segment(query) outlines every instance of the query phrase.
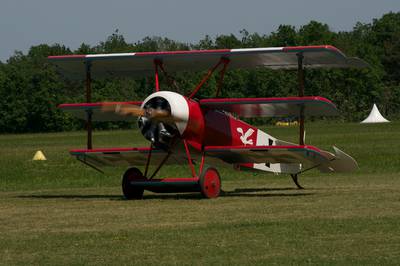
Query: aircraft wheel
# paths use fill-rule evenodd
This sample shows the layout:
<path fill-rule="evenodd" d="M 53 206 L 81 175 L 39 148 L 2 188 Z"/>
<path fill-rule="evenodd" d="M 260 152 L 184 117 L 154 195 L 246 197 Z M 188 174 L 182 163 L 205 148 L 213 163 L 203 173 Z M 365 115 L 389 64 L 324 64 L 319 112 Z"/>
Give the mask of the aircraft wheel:
<path fill-rule="evenodd" d="M 141 171 L 137 168 L 129 168 L 124 174 L 122 178 L 122 189 L 124 197 L 129 200 L 132 199 L 142 199 L 143 197 L 144 190 L 143 188 L 139 188 L 132 184 L 131 183 L 132 181 L 145 180 L 146 180 Z"/>
<path fill-rule="evenodd" d="M 201 191 L 202 195 L 206 198 L 215 198 L 219 196 L 221 191 L 221 183 L 220 176 L 218 172 L 215 168 L 210 167 L 203 170 L 203 171 L 200 176 L 199 181 Z"/>

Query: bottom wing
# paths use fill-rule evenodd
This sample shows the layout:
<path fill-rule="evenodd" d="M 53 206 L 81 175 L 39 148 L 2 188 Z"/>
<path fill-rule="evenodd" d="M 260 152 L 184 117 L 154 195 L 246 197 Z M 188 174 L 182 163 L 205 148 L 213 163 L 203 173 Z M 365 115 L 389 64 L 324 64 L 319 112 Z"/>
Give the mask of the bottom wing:
<path fill-rule="evenodd" d="M 281 146 L 232 146 L 228 147 L 220 146 L 211 146 L 205 147 L 206 154 L 220 159 L 224 162 L 249 168 L 253 168 L 257 170 L 266 170 L 271 171 L 277 164 L 281 164 L 278 172 L 287 173 L 293 173 L 307 171 L 305 170 L 316 168 L 323 172 L 331 172 L 336 171 L 341 172 L 354 170 L 358 168 L 356 161 L 351 157 L 335 147 L 335 154 L 320 150 L 314 146 L 285 145 Z"/>
<path fill-rule="evenodd" d="M 209 146 L 205 147 L 206 154 L 212 156 L 217 157 L 226 162 L 231 164 L 244 163 L 318 163 L 322 163 L 328 160 L 320 150 L 312 146 L 256 146 L 250 145 L 248 146 Z"/>
<path fill-rule="evenodd" d="M 169 154 L 165 151 L 160 149 L 152 149 L 149 147 L 140 147 L 138 148 L 120 148 L 102 149 L 80 150 L 70 150 L 71 155 L 75 156 L 78 160 L 95 168 L 99 167 L 108 166 L 141 166 L 146 164 L 150 151 L 151 149 L 151 157 L 150 164 L 158 164 Z M 187 160 L 182 154 L 178 153 L 172 153 L 166 162 L 166 164 L 181 164 L 187 162 Z"/>
<path fill-rule="evenodd" d="M 347 172 L 352 171 L 358 168 L 356 161 L 350 156 L 335 147 L 334 148 L 334 154 L 311 146 L 285 145 L 276 146 L 205 146 L 204 152 L 206 156 L 216 158 L 211 160 L 214 164 L 220 161 L 240 167 L 273 172 L 286 173 L 297 173 L 316 168 L 323 172 Z M 153 149 L 149 147 L 138 147 L 133 148 L 115 148 L 107 149 L 75 150 L 70 151 L 71 155 L 75 156 L 78 160 L 97 169 L 106 166 L 141 166 L 145 165 L 151 151 L 151 157 L 150 164 L 157 165 L 161 163 L 168 155 L 166 151 L 159 149 Z M 184 165 L 188 162 L 187 156 L 183 149 L 176 148 L 171 153 L 166 162 L 167 165 L 176 164 Z M 193 152 L 192 162 L 200 161 L 199 157 L 200 153 Z"/>

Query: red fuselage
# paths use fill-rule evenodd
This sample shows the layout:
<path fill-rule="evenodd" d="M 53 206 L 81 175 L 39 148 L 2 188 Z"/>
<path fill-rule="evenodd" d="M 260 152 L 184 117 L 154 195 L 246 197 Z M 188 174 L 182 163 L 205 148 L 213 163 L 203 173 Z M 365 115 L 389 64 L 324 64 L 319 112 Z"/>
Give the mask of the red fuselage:
<path fill-rule="evenodd" d="M 189 142 L 192 146 L 198 150 L 202 150 L 203 146 L 232 146 L 257 145 L 257 135 L 260 133 L 258 129 L 236 118 L 230 113 L 201 106 L 199 102 L 193 99 L 186 97 L 174 92 L 166 91 L 160 91 L 154 93 L 145 99 L 141 106 L 144 107 L 149 102 L 162 98 L 161 102 L 168 102 L 167 105 L 172 117 L 176 118 L 175 126 L 181 138 Z"/>
<path fill-rule="evenodd" d="M 238 146 L 250 144 L 251 145 L 256 145 L 257 129 L 241 120 L 236 118 L 231 114 L 221 111 L 212 109 L 202 108 L 197 101 L 190 99 L 186 99 L 189 107 L 189 118 L 187 126 L 182 136 L 183 138 L 188 140 L 195 148 L 199 149 L 203 146 Z"/>

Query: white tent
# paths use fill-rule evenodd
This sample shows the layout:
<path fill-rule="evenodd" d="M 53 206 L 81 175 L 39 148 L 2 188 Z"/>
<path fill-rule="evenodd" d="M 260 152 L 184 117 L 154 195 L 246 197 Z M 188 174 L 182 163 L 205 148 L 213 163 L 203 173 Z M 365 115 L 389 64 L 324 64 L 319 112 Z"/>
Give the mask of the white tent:
<path fill-rule="evenodd" d="M 390 122 L 382 116 L 377 107 L 375 103 L 368 117 L 360 123 L 379 123 Z"/>

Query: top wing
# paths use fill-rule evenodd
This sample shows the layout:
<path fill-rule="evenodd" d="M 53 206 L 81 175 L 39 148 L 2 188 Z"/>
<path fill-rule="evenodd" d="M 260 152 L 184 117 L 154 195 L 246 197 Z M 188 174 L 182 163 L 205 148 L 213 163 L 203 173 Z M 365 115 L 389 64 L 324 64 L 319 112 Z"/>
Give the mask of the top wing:
<path fill-rule="evenodd" d="M 119 76 L 148 75 L 154 73 L 154 60 L 160 61 L 168 72 L 188 70 L 197 71 L 207 69 L 218 63 L 221 58 L 225 58 L 230 60 L 229 67 L 231 69 L 239 68 L 248 69 L 260 67 L 265 67 L 273 69 L 293 69 L 298 67 L 298 63 L 297 54 L 301 53 L 304 56 L 303 63 L 305 67 L 313 68 L 334 67 L 367 67 L 366 63 L 360 59 L 347 57 L 339 50 L 332 46 L 326 45 L 316 46 L 280 47 L 264 48 L 228 49 L 206 50 L 174 51 L 101 54 L 79 55 L 48 56 L 48 58 L 58 69 L 63 74 L 67 77 L 74 79 L 84 79 L 86 74 L 86 65 L 90 63 L 91 69 L 92 77 L 99 78 Z"/>
<path fill-rule="evenodd" d="M 295 97 L 273 98 L 226 98 L 206 99 L 200 100 L 200 105 L 205 108 L 222 110 L 237 114 L 242 117 L 275 117 L 294 116 L 298 116 L 302 107 L 304 110 L 304 115 L 309 116 L 331 116 L 338 115 L 338 111 L 335 105 L 329 100 L 325 98 L 317 96 L 308 96 L 306 97 Z"/>

